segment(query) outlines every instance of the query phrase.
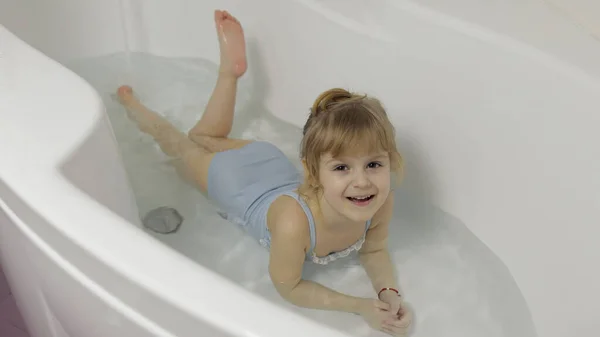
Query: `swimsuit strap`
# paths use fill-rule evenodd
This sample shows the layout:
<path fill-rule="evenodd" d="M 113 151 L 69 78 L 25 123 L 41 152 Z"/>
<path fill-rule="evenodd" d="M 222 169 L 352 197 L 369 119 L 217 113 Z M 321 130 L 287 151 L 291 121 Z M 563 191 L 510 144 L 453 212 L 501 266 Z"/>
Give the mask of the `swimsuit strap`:
<path fill-rule="evenodd" d="M 310 236 L 310 240 L 311 244 L 310 249 L 308 253 L 310 255 L 314 249 L 316 245 L 316 232 L 314 219 L 312 213 L 310 209 L 304 200 L 295 192 L 291 191 L 283 193 L 294 198 L 299 203 L 306 215 L 309 223 Z"/>

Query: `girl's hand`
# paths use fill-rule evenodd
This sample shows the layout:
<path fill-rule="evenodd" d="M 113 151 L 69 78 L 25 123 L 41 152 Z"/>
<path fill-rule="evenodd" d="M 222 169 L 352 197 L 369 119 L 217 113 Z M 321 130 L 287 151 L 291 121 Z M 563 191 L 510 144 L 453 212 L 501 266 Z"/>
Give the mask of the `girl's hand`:
<path fill-rule="evenodd" d="M 359 313 L 363 318 L 367 322 L 371 328 L 382 331 L 387 332 L 386 328 L 387 329 L 398 329 L 393 327 L 392 323 L 397 320 L 397 316 L 393 314 L 390 310 L 390 305 L 380 300 L 374 299 L 364 299 L 360 306 Z"/>
<path fill-rule="evenodd" d="M 393 318 L 389 310 L 390 309 L 390 305 L 380 300 L 374 299 L 365 299 L 360 303 L 359 313 L 371 327 L 380 331 L 384 321 Z"/>
<path fill-rule="evenodd" d="M 389 305 L 390 309 L 390 313 L 394 314 L 396 318 L 385 324 L 382 330 L 394 336 L 405 336 L 412 322 L 412 313 L 408 307 L 404 303 L 401 296 L 398 296 L 394 291 L 385 291 L 380 294 L 381 300 Z"/>

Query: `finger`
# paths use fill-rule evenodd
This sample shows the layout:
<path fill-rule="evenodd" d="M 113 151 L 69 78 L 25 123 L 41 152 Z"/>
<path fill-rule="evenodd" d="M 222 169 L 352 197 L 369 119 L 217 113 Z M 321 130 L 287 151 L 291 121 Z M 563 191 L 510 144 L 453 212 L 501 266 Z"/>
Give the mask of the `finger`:
<path fill-rule="evenodd" d="M 399 329 L 406 329 L 410 324 L 411 323 L 410 320 L 394 319 L 396 320 L 387 320 L 383 323 L 391 326 L 392 326 Z"/>
<path fill-rule="evenodd" d="M 385 321 L 395 321 L 399 319 L 399 316 L 395 313 L 392 311 L 388 311 L 384 313 L 386 313 L 386 316 Z"/>
<path fill-rule="evenodd" d="M 399 315 L 401 310 L 402 310 L 402 308 L 400 303 L 396 303 L 398 304 L 394 304 L 394 305 L 391 309 L 391 310 L 394 314 Z"/>
<path fill-rule="evenodd" d="M 391 330 L 385 327 L 382 327 L 381 330 L 382 331 L 388 334 L 393 336 L 397 336 L 397 334 Z"/>
<path fill-rule="evenodd" d="M 396 327 L 383 324 L 381 330 L 393 336 L 405 336 L 406 331 L 404 329 L 400 329 Z"/>
<path fill-rule="evenodd" d="M 377 299 L 375 304 L 377 308 L 388 311 L 391 309 L 389 304 L 385 302 L 378 300 Z"/>
<path fill-rule="evenodd" d="M 410 311 L 406 310 L 405 310 L 403 315 L 398 318 L 400 319 L 396 322 L 399 324 L 403 327 L 408 327 L 412 322 L 412 314 Z"/>

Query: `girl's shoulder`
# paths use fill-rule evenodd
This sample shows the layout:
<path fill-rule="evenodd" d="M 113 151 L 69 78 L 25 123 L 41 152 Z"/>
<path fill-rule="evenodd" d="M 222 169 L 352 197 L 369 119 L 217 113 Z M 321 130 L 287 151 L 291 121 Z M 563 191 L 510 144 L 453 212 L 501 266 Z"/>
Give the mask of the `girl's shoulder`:
<path fill-rule="evenodd" d="M 292 196 L 283 195 L 274 200 L 270 207 L 267 216 L 267 225 L 272 236 L 291 238 L 297 240 L 301 240 L 308 243 L 308 247 L 310 247 L 310 230 L 307 216 L 300 204 Z"/>

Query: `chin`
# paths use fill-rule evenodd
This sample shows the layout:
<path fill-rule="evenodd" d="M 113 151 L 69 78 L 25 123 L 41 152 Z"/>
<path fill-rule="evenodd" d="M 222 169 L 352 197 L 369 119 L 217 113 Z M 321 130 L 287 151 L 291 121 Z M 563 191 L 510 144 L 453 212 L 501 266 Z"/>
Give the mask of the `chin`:
<path fill-rule="evenodd" d="M 366 214 L 365 212 L 361 212 L 360 214 L 355 213 L 347 214 L 346 215 L 347 218 L 353 222 L 365 222 L 372 219 L 374 214 L 375 213 L 370 213 Z"/>

